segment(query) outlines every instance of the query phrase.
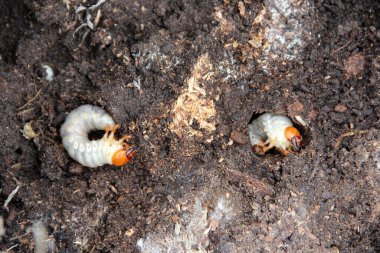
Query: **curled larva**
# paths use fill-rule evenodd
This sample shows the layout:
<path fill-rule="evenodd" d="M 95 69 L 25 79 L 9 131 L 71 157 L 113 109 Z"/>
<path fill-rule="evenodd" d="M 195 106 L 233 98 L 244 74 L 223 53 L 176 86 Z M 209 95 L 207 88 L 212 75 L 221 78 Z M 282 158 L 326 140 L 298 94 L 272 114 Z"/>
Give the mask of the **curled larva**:
<path fill-rule="evenodd" d="M 63 144 L 66 150 L 72 158 L 81 164 L 87 167 L 96 167 L 108 164 L 117 166 L 121 166 L 129 162 L 136 152 L 136 147 L 127 145 L 124 141 L 129 140 L 131 136 L 125 136 L 118 140 L 114 139 L 114 133 L 119 127 L 105 110 L 99 107 L 91 105 L 83 105 L 70 112 L 60 130 Z M 95 130 L 105 130 L 104 136 L 98 140 L 89 140 L 88 133 Z"/>
<path fill-rule="evenodd" d="M 302 137 L 297 129 L 293 125 L 292 121 L 288 117 L 280 115 L 269 113 L 264 113 L 254 120 L 248 124 L 250 141 L 254 152 L 259 155 L 263 155 L 271 149 L 275 148 L 283 154 L 288 155 L 292 151 L 299 151 L 300 147 L 301 147 Z"/>

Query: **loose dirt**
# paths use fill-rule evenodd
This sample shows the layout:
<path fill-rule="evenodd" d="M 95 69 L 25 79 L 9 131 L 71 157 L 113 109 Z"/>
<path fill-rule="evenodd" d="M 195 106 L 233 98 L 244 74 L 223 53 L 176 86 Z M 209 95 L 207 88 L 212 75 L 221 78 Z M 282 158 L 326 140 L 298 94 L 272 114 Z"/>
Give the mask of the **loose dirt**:
<path fill-rule="evenodd" d="M 32 252 L 38 245 L 33 228 L 42 224 L 48 232 L 44 242 L 50 252 L 380 252 L 380 134 L 379 130 L 380 108 L 380 3 L 375 1 L 319 1 L 267 0 L 181 1 L 111 0 L 90 9 L 98 1 L 56 0 L 1 0 L 0 5 L 0 111 L 2 115 L 0 137 L 0 252 Z M 132 162 L 121 168 L 106 166 L 94 169 L 84 168 L 71 159 L 64 149 L 59 134 L 59 128 L 70 111 L 83 104 L 92 104 L 105 108 L 121 126 L 120 134 L 132 134 L 139 151 Z M 303 129 L 305 144 L 301 152 L 284 157 L 276 153 L 259 158 L 253 154 L 248 139 L 247 125 L 253 115 L 268 111 L 288 115 L 295 121 L 299 117 L 306 125 Z M 44 65 L 50 66 L 54 72 L 53 81 L 47 81 Z M 76 12 L 81 5 L 87 7 L 87 11 Z M 8 198 L 18 185 L 18 192 Z"/>

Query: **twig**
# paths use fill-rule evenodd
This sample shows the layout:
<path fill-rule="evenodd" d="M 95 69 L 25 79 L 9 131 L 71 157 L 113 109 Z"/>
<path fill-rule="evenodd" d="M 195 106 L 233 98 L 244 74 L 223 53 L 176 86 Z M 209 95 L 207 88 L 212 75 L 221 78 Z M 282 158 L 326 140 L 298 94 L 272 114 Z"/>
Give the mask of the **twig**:
<path fill-rule="evenodd" d="M 31 100 L 27 101 L 24 105 L 17 109 L 18 110 L 20 110 L 24 108 L 29 104 L 35 100 L 40 94 L 42 91 L 42 87 Z"/>

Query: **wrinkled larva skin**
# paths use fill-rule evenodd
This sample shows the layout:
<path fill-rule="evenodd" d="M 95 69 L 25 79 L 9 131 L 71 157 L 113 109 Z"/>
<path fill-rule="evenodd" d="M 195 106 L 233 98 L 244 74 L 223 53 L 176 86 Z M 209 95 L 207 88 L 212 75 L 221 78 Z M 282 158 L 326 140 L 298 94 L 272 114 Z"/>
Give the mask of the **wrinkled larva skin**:
<path fill-rule="evenodd" d="M 288 117 L 280 115 L 270 113 L 266 113 L 261 115 L 256 119 L 251 122 L 248 127 L 249 129 L 249 133 L 250 141 L 255 152 L 257 151 L 261 156 L 266 152 L 273 147 L 283 153 L 287 155 L 293 148 L 292 142 L 287 139 L 285 134 L 286 130 L 290 127 L 294 129 L 297 133 L 297 136 L 299 136 L 299 141 L 301 141 L 301 137 L 299 134 L 298 130 L 295 129 L 292 122 Z"/>
<path fill-rule="evenodd" d="M 83 105 L 70 112 L 60 130 L 60 136 L 61 134 L 63 144 L 66 150 L 72 158 L 81 164 L 87 167 L 96 167 L 108 164 L 113 164 L 112 161 L 113 154 L 118 150 L 122 149 L 123 145 L 122 141 L 118 141 L 113 138 L 109 138 L 105 135 L 102 139 L 90 141 L 88 138 L 88 133 L 94 130 L 105 130 L 107 126 L 110 127 L 116 124 L 106 111 L 99 107 L 91 105 Z"/>

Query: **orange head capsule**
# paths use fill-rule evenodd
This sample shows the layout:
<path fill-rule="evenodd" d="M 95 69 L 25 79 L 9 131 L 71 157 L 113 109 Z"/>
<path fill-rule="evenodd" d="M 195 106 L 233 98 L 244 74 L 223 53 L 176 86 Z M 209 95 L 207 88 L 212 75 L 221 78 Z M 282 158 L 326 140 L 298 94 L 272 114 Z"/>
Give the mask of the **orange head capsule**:
<path fill-rule="evenodd" d="M 136 147 L 134 146 L 130 147 L 127 147 L 129 148 L 124 147 L 113 154 L 112 161 L 113 165 L 118 166 L 122 166 L 129 162 L 132 158 L 137 152 Z"/>
<path fill-rule="evenodd" d="M 285 129 L 285 136 L 287 140 L 291 142 L 295 151 L 299 151 L 301 146 L 302 137 L 299 132 L 295 127 L 291 126 L 290 126 Z"/>

